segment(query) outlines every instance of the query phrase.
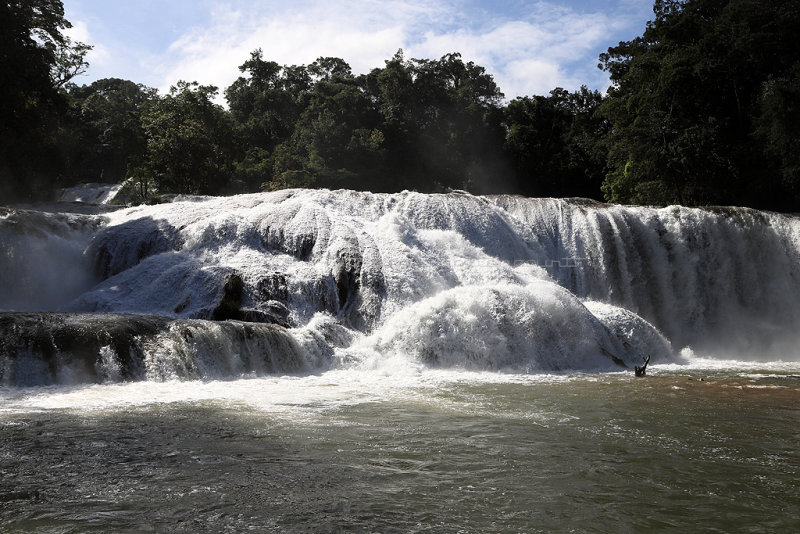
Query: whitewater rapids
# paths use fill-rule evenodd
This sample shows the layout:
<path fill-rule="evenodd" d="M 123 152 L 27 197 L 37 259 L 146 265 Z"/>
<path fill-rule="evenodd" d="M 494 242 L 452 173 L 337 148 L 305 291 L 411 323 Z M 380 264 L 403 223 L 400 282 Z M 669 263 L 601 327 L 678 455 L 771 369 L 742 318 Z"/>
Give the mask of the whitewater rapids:
<path fill-rule="evenodd" d="M 513 196 L 479 197 L 466 194 L 377 194 L 351 191 L 287 190 L 278 192 L 226 197 L 179 197 L 169 204 L 134 207 L 100 215 L 48 214 L 30 210 L 4 209 L 0 214 L 0 309 L 5 310 L 1 320 L 0 377 L 7 384 L 186 378 L 212 378 L 270 373 L 305 373 L 344 367 L 373 368 L 402 359 L 407 366 L 526 372 L 630 369 L 650 353 L 653 363 L 677 362 L 680 348 L 766 359 L 775 354 L 795 357 L 800 316 L 800 223 L 794 217 L 737 208 L 710 209 L 625 207 L 568 199 L 531 199 Z"/>

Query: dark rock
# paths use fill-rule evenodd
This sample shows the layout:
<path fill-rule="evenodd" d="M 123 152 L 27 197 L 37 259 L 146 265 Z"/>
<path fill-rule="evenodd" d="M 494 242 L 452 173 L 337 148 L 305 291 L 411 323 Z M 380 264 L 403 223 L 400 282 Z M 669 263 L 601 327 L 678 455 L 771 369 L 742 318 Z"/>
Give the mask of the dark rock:
<path fill-rule="evenodd" d="M 213 320 L 219 321 L 231 319 L 239 319 L 241 315 L 240 310 L 242 305 L 242 301 L 244 285 L 241 277 L 237 274 L 233 274 L 227 280 L 223 289 L 223 295 L 221 301 L 213 310 L 211 316 Z"/>
<path fill-rule="evenodd" d="M 154 337 L 168 328 L 170 319 L 164 317 L 123 314 L 84 314 L 18 313 L 0 313 L 0 362 L 0 382 L 24 386 L 58 383 L 61 369 L 69 367 L 78 381 L 99 381 L 103 378 L 98 372 L 98 360 L 102 347 L 109 347 L 117 357 L 120 380 L 139 379 L 144 378 L 144 353 L 140 340 L 144 337 Z M 23 360 L 27 360 L 29 365 L 18 366 Z"/>

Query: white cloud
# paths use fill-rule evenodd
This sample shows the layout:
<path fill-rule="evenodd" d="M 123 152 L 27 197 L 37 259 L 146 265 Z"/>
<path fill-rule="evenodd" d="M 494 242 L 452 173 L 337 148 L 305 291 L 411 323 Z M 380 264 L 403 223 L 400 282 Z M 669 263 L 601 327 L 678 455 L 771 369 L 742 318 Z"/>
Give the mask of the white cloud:
<path fill-rule="evenodd" d="M 460 51 L 464 57 L 486 67 L 509 99 L 518 96 L 534 94 L 546 94 L 556 86 L 573 89 L 584 83 L 592 85 L 605 78 L 580 64 L 580 60 L 588 54 L 592 68 L 596 63 L 594 51 L 603 38 L 608 22 L 603 16 L 588 16 L 575 20 L 575 16 L 567 15 L 556 24 L 519 21 L 508 22 L 482 33 L 460 30 L 447 34 L 427 33 L 423 42 L 410 46 L 410 54 L 425 57 L 438 57 L 451 51 Z M 581 77 L 569 73 L 577 59 Z"/>
<path fill-rule="evenodd" d="M 546 94 L 556 86 L 573 86 L 575 83 L 565 83 L 566 77 L 563 71 L 556 63 L 533 59 L 512 61 L 505 65 L 501 75 L 503 79 L 499 80 L 501 87 L 508 87 L 512 90 L 506 95 L 510 98 L 526 94 Z"/>
<path fill-rule="evenodd" d="M 215 85 L 222 91 L 240 75 L 238 68 L 256 48 L 262 48 L 265 58 L 283 64 L 308 64 L 321 55 L 344 58 L 358 74 L 380 66 L 400 48 L 405 50 L 407 58 L 438 58 L 449 52 L 461 52 L 463 57 L 487 68 L 509 99 L 519 95 L 544 94 L 557 85 L 573 90 L 583 83 L 595 88 L 605 89 L 607 76 L 596 69 L 597 55 L 614 41 L 610 35 L 639 21 L 640 13 L 626 12 L 610 13 L 608 5 L 640 0 L 610 0 L 597 5 L 606 12 L 586 13 L 559 4 L 544 2 L 485 3 L 483 9 L 463 0 L 294 0 L 290 3 L 278 0 L 230 0 L 213 4 L 208 0 L 194 4 L 194 27 L 186 29 L 167 47 L 159 49 L 148 48 L 147 43 L 123 43 L 115 41 L 116 35 L 106 36 L 114 46 L 108 50 L 90 39 L 85 24 L 76 23 L 76 32 L 85 31 L 86 42 L 96 45 L 91 57 L 92 72 L 130 78 L 166 91 L 180 79 Z M 517 10 L 512 13 L 505 9 L 512 5 Z"/>
<path fill-rule="evenodd" d="M 91 66 L 101 68 L 109 62 L 110 58 L 110 54 L 107 48 L 102 44 L 98 43 L 93 38 L 88 28 L 88 23 L 78 20 L 72 22 L 72 28 L 65 29 L 64 34 L 74 42 L 79 42 L 92 45 L 93 48 L 86 54 L 86 59 Z"/>
<path fill-rule="evenodd" d="M 265 59 L 277 61 L 282 64 L 308 64 L 323 55 L 341 57 L 348 61 L 356 72 L 365 72 L 380 65 L 408 40 L 405 22 L 393 20 L 382 24 L 375 18 L 375 12 L 363 9 L 356 12 L 323 9 L 321 4 L 312 5 L 304 12 L 283 13 L 254 17 L 239 11 L 217 9 L 214 13 L 215 24 L 208 28 L 199 28 L 185 34 L 171 45 L 164 57 L 155 59 L 153 67 L 160 77 L 162 90 L 180 79 L 212 83 L 222 90 L 240 75 L 238 68 L 257 47 L 263 49 Z"/>
<path fill-rule="evenodd" d="M 423 41 L 410 47 L 410 53 L 426 57 L 438 57 L 450 51 L 461 51 L 463 56 L 487 68 L 509 99 L 522 95 L 545 94 L 557 86 L 574 89 L 583 84 L 598 87 L 605 84 L 606 75 L 597 70 L 597 49 L 607 41 L 609 31 L 622 27 L 622 22 L 616 21 L 604 14 L 577 14 L 565 9 L 542 3 L 530 19 L 504 22 L 480 32 L 462 29 L 449 33 L 427 32 Z"/>
<path fill-rule="evenodd" d="M 217 77 L 226 76 L 230 79 L 220 85 L 226 85 L 238 75 L 237 67 L 249 57 L 250 52 L 257 48 L 263 48 L 265 58 L 284 64 L 308 64 L 321 55 L 342 57 L 348 60 L 354 69 L 363 71 L 382 64 L 388 50 L 394 52 L 397 44 L 402 45 L 405 39 L 403 27 L 398 25 L 388 25 L 384 27 L 370 27 L 357 21 L 331 18 L 316 22 L 313 16 L 297 16 L 291 19 L 277 19 L 266 17 L 255 20 L 247 18 L 240 11 L 215 15 L 217 22 L 213 28 L 193 31 L 171 45 L 169 52 L 177 57 L 178 61 L 164 73 L 168 80 L 173 80 L 186 74 L 216 73 Z"/>

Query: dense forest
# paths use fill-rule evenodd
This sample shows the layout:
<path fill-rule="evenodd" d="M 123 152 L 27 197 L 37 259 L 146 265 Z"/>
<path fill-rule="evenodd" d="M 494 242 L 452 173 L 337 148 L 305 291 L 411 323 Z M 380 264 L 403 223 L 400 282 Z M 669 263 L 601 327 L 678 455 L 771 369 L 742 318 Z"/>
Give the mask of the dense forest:
<path fill-rule="evenodd" d="M 0 1 L 0 67 L 7 75 L 0 87 L 0 204 L 49 198 L 60 188 L 83 182 L 126 182 L 135 201 L 152 202 L 167 193 L 228 194 L 295 187 L 347 188 L 388 192 L 409 189 L 426 192 L 462 189 L 477 193 L 518 193 L 531 196 L 579 196 L 622 203 L 703 205 L 732 204 L 785 211 L 800 211 L 800 7 L 798 0 L 655 0 L 653 19 L 641 35 L 601 53 L 598 67 L 608 72 L 612 84 L 605 95 L 584 87 L 572 92 L 556 87 L 548 94 L 507 100 L 488 71 L 454 52 L 436 60 L 406 58 L 402 50 L 366 74 L 355 74 L 342 58 L 321 57 L 309 65 L 279 65 L 257 49 L 239 66 L 242 76 L 222 92 L 228 107 L 215 104 L 220 88 L 179 80 L 167 95 L 127 79 L 102 79 L 81 87 L 71 81 L 86 70 L 87 44 L 71 42 L 62 32 L 69 26 L 60 0 Z"/>

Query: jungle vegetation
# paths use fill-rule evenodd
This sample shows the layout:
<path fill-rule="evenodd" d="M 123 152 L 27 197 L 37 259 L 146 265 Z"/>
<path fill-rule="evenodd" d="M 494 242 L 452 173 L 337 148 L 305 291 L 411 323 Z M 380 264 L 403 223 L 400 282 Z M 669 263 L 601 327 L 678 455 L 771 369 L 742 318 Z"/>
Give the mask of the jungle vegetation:
<path fill-rule="evenodd" d="M 225 89 L 178 80 L 166 95 L 129 79 L 104 79 L 78 86 L 72 79 L 86 70 L 89 45 L 71 42 L 62 32 L 69 26 L 60 0 L 0 1 L 0 68 L 8 75 L 0 85 L 0 203 L 48 198 L 59 188 L 82 182 L 120 182 L 128 179 L 140 202 L 168 193 L 228 194 L 295 187 L 347 188 L 391 192 L 407 189 L 428 192 L 462 189 L 479 194 L 502 193 L 562 197 L 579 196 L 620 203 L 705 205 L 730 204 L 785 211 L 800 211 L 800 2 L 796 0 L 655 0 L 653 18 L 641 34 L 600 54 L 598 66 L 609 74 L 611 84 L 606 94 L 584 87 L 507 100 L 487 69 L 453 52 L 438 59 L 407 58 L 402 50 L 366 74 L 355 74 L 342 58 L 321 57 L 309 65 L 279 65 L 256 49 L 240 65 L 241 76 Z M 227 106 L 215 103 L 222 94 Z"/>

